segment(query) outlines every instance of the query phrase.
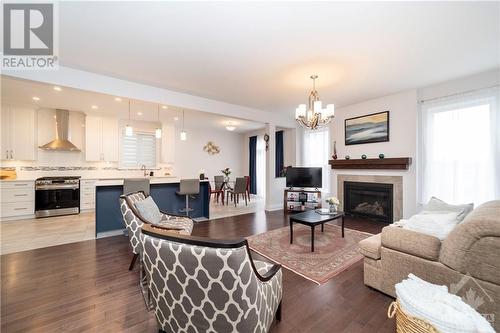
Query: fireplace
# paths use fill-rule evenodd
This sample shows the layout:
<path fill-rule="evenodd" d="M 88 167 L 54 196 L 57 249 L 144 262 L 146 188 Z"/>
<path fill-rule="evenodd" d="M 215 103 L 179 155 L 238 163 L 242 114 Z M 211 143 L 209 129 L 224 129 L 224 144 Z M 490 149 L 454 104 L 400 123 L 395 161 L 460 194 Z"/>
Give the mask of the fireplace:
<path fill-rule="evenodd" d="M 346 214 L 357 216 L 370 218 L 382 222 L 389 223 L 393 223 L 393 184 L 379 183 L 358 182 L 344 181 L 344 210 Z"/>

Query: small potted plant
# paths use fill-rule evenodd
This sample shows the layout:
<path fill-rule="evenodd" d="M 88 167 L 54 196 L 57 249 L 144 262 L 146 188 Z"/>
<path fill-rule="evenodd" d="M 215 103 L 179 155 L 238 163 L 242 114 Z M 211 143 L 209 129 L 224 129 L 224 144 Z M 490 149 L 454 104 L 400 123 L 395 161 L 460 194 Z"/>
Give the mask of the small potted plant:
<path fill-rule="evenodd" d="M 204 169 L 200 169 L 199 174 L 199 179 L 201 180 L 205 180 L 205 171 Z"/>
<path fill-rule="evenodd" d="M 230 168 L 226 168 L 220 171 L 224 174 L 225 178 L 226 183 L 227 182 L 229 181 L 229 177 L 232 171 Z"/>
<path fill-rule="evenodd" d="M 329 205 L 330 214 L 331 213 L 336 213 L 337 211 L 337 209 L 340 204 L 340 202 L 337 197 L 330 197 L 325 200 Z"/>

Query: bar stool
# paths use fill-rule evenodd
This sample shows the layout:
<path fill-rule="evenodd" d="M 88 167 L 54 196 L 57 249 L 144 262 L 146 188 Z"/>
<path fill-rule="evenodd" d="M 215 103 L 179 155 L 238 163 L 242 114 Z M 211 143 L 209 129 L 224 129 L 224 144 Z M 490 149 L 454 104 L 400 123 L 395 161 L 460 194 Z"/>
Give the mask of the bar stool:
<path fill-rule="evenodd" d="M 123 189 L 123 194 L 127 194 L 142 191 L 144 192 L 147 197 L 150 193 L 150 179 L 148 178 L 126 178 L 125 180 L 124 178 Z"/>
<path fill-rule="evenodd" d="M 199 194 L 200 190 L 200 183 L 199 179 L 181 179 L 180 182 L 180 187 L 179 191 L 175 191 L 177 195 L 184 195 L 185 197 L 185 208 L 180 209 L 179 212 L 184 213 L 186 213 L 186 216 L 189 216 L 189 212 L 193 211 L 193 209 L 189 207 L 189 196 L 191 195 L 195 195 Z"/>

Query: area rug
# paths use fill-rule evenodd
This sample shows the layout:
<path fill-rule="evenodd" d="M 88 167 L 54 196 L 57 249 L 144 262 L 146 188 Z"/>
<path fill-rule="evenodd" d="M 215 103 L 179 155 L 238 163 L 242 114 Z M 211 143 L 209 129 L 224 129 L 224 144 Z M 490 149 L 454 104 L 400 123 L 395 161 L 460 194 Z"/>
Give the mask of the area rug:
<path fill-rule="evenodd" d="M 310 227 L 298 224 L 293 224 L 293 244 L 290 244 L 290 227 L 284 227 L 246 238 L 252 250 L 292 271 L 297 274 L 318 284 L 322 284 L 360 260 L 362 256 L 359 252 L 358 242 L 372 235 L 368 233 L 345 228 L 345 238 L 341 238 L 341 227 L 329 224 L 324 224 L 324 233 L 319 225 L 315 229 L 315 252 L 311 252 L 311 231 Z"/>

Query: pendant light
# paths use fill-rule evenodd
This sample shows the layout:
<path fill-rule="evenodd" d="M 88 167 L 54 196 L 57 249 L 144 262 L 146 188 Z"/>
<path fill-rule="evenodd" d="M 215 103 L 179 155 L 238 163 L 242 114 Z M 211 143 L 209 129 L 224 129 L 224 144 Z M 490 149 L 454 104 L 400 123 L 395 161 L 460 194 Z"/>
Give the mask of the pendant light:
<path fill-rule="evenodd" d="M 181 141 L 186 141 L 187 139 L 187 134 L 185 130 L 184 129 L 185 117 L 184 110 L 183 110 L 182 127 L 182 129 L 180 133 L 180 137 Z"/>
<path fill-rule="evenodd" d="M 129 99 L 128 108 L 128 122 L 125 128 L 125 132 L 126 136 L 132 136 L 133 134 L 133 129 L 131 125 L 130 127 L 130 123 L 131 119 L 130 117 L 131 111 L 131 103 Z"/>
<path fill-rule="evenodd" d="M 161 127 L 157 127 L 155 131 L 155 136 L 158 140 L 159 139 L 163 136 L 162 135 L 161 125 L 159 126 Z M 157 110 L 157 122 L 161 124 L 160 120 L 160 106 L 158 103 Z"/>

